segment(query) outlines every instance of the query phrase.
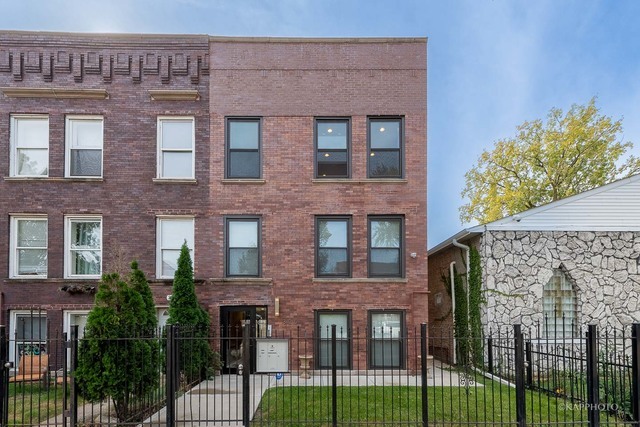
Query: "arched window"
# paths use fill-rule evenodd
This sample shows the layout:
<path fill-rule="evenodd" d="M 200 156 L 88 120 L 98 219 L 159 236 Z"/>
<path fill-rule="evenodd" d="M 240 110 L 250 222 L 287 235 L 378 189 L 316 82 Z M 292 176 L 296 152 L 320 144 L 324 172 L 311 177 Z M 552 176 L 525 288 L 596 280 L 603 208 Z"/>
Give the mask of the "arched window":
<path fill-rule="evenodd" d="M 544 288 L 543 293 L 544 336 L 548 338 L 570 338 L 576 335 L 577 329 L 577 298 L 576 293 L 569 279 L 564 271 L 560 269 L 555 269 L 553 275 Z"/>

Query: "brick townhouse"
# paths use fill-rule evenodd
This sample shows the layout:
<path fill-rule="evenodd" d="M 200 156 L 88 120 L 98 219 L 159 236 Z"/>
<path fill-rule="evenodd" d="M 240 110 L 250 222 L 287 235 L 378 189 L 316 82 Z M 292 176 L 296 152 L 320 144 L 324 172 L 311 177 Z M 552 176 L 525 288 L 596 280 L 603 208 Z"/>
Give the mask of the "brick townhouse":
<path fill-rule="evenodd" d="M 40 351 L 47 351 L 47 339 L 75 325 L 84 325 L 101 273 L 117 270 L 134 258 L 149 277 L 156 301 L 160 323 L 164 323 L 178 251 L 184 239 L 192 250 L 198 298 L 210 315 L 212 326 L 226 334 L 237 334 L 235 327 L 249 321 L 258 335 L 299 329 L 323 338 L 330 323 L 342 328 L 342 366 L 354 367 L 349 337 L 356 333 L 371 336 L 383 325 L 389 351 L 361 362 L 371 366 L 404 366 L 406 358 L 401 336 L 428 319 L 426 233 L 426 38 L 360 39 L 228 38 L 203 35 L 111 35 L 23 32 L 0 32 L 0 267 L 1 321 L 16 340 L 11 357 L 24 350 L 20 341 L 40 340 Z M 222 349 L 227 371 L 235 369 L 237 351 Z M 328 362 L 320 353 L 322 341 L 316 349 L 315 366 L 321 367 Z"/>

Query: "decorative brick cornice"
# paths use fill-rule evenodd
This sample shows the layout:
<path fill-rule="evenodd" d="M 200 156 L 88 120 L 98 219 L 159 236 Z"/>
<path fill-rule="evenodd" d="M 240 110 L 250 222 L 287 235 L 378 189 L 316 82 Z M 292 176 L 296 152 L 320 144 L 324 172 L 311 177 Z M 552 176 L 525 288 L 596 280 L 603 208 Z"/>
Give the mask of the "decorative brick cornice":
<path fill-rule="evenodd" d="M 26 74 L 41 74 L 44 82 L 51 82 L 55 80 L 55 76 L 61 74 L 72 74 L 75 83 L 82 83 L 87 75 L 100 75 L 104 83 L 111 83 L 115 76 L 129 76 L 134 83 L 140 83 L 145 76 L 159 76 L 162 84 L 168 84 L 174 79 L 187 76 L 192 85 L 199 84 L 201 76 L 209 76 L 209 56 L 206 50 L 197 52 L 188 50 L 188 46 L 180 52 L 167 52 L 163 50 L 152 50 L 148 47 L 129 51 L 100 48 L 79 51 L 79 47 L 60 48 L 54 50 L 36 47 L 3 47 L 0 38 L 0 73 L 11 73 L 14 81 L 22 81 Z"/>

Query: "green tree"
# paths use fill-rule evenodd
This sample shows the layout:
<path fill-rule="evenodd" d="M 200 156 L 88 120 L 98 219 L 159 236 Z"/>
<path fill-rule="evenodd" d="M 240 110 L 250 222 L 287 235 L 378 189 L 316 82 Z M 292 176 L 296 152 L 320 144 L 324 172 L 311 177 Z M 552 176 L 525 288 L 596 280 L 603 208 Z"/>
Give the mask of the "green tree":
<path fill-rule="evenodd" d="M 622 141 L 622 119 L 616 120 L 601 114 L 593 98 L 585 105 L 573 105 L 565 115 L 561 109 L 554 108 L 548 113 L 546 122 L 539 120 L 524 123 L 517 127 L 516 136 L 497 141 L 492 151 L 484 151 L 475 166 L 465 174 L 466 185 L 461 196 L 469 201 L 460 208 L 460 218 L 462 222 L 476 221 L 485 223 L 588 190 L 640 172 L 640 160 L 633 156 L 625 156 L 634 144 Z"/>
<path fill-rule="evenodd" d="M 138 292 L 142 298 L 144 305 L 144 311 L 140 317 L 140 326 L 146 331 L 152 334 L 156 331 L 158 323 L 157 324 L 156 308 L 153 300 L 153 296 L 146 277 L 143 271 L 139 269 L 138 262 L 134 260 L 131 264 L 131 271 L 129 277 L 129 282 L 132 288 Z"/>
<path fill-rule="evenodd" d="M 146 311 L 144 298 L 134 286 L 121 279 L 117 273 L 103 274 L 95 300 L 95 305 L 88 316 L 84 337 L 80 344 L 78 366 L 75 374 L 81 395 L 90 401 L 100 401 L 110 397 L 114 404 L 116 415 L 120 421 L 140 421 L 141 414 L 135 409 L 145 396 L 158 385 L 158 344 L 155 337 L 145 335 L 148 331 L 142 327 L 140 314 Z"/>
<path fill-rule="evenodd" d="M 207 312 L 199 305 L 195 290 L 192 262 L 189 250 L 185 242 L 181 248 L 177 267 L 174 278 L 172 294 L 169 306 L 169 317 L 167 321 L 167 325 L 178 325 L 179 336 L 183 338 L 180 342 L 180 351 L 179 355 L 180 371 L 187 383 L 206 378 L 209 368 L 215 368 L 215 362 L 216 358 L 209 345 L 208 340 L 210 322 Z"/>

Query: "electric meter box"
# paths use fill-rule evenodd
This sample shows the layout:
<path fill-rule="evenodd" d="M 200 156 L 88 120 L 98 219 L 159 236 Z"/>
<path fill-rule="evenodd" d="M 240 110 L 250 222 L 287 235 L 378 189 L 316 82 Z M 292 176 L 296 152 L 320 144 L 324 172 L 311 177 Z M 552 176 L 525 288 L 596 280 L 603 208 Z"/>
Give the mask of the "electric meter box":
<path fill-rule="evenodd" d="M 256 372 L 273 373 L 289 372 L 289 339 L 257 338 L 256 349 Z"/>

